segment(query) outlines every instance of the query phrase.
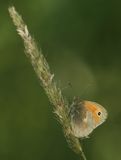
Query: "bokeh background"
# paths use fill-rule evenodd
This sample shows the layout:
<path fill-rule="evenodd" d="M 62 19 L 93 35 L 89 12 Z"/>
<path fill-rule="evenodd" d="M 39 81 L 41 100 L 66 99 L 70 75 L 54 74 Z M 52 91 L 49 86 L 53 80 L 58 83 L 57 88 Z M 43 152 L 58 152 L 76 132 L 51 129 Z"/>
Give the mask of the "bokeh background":
<path fill-rule="evenodd" d="M 105 106 L 109 114 L 107 121 L 103 125 L 99 127 L 91 134 L 89 139 L 83 140 L 83 147 L 88 160 L 121 160 L 121 74 L 121 1 L 117 0 L 113 1 L 107 0 L 84 0 L 16 0 L 0 0 L 0 160 L 58 160 L 78 160 L 79 158 L 69 149 L 64 137 L 60 126 L 56 120 L 52 111 L 52 106 L 40 85 L 31 65 L 25 55 L 23 44 L 20 38 L 17 34 L 8 13 L 8 7 L 14 5 L 26 22 L 30 31 L 36 40 L 38 44 L 42 49 L 45 56 L 50 65 L 52 72 L 54 72 L 58 84 L 62 89 L 70 104 L 74 96 L 79 96 L 84 99 L 95 101 Z M 71 87 L 69 87 L 68 83 L 71 83 Z"/>

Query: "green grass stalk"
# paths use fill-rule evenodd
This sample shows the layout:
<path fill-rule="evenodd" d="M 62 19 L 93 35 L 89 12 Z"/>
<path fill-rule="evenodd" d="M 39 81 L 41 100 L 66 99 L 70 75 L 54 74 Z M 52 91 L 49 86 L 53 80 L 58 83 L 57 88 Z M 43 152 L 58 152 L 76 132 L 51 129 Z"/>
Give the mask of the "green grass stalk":
<path fill-rule="evenodd" d="M 53 108 L 55 114 L 58 120 L 61 124 L 63 128 L 64 134 L 69 145 L 75 153 L 79 154 L 81 159 L 82 158 L 84 159 L 82 160 L 86 160 L 86 158 L 83 152 L 79 139 L 74 136 L 71 131 L 71 128 L 69 114 L 69 106 L 67 101 L 63 96 L 60 88 L 59 88 L 54 80 L 54 75 L 55 74 L 51 73 L 50 68 L 45 58 L 42 53 L 42 52 L 38 47 L 34 39 L 35 38 L 32 38 L 28 30 L 27 26 L 24 22 L 22 18 L 18 13 L 13 6 L 9 8 L 9 12 L 11 19 L 12 17 L 13 22 L 16 27 L 18 33 L 24 42 L 25 52 L 31 63 L 40 81 L 42 86 L 46 93 L 49 99 L 50 103 L 52 103 L 54 107 Z"/>

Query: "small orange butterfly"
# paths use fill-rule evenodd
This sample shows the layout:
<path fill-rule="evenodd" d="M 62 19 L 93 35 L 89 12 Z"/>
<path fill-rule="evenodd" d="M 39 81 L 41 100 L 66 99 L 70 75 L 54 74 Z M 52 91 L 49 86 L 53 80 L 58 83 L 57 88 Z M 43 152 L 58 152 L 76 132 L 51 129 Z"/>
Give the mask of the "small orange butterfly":
<path fill-rule="evenodd" d="M 98 103 L 84 100 L 79 100 L 81 99 L 76 98 L 73 102 L 70 108 L 70 113 L 71 123 L 72 131 L 74 135 L 75 136 L 79 138 L 88 137 L 89 134 L 97 127 L 103 123 L 106 119 L 108 114 L 105 108 L 99 104 Z"/>

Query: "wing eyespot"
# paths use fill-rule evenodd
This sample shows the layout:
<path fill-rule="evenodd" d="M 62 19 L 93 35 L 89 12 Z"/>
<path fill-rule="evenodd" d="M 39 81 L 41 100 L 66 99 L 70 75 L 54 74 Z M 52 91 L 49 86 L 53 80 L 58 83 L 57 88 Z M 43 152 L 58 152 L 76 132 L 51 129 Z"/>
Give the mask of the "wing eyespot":
<path fill-rule="evenodd" d="M 100 116 L 101 116 L 102 113 L 100 111 L 97 113 L 99 117 Z"/>

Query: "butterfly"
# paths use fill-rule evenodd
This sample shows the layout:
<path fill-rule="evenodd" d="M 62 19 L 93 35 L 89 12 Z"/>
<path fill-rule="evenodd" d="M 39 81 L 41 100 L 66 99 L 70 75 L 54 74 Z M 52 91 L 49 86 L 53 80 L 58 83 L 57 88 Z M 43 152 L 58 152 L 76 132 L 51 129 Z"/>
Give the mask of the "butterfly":
<path fill-rule="evenodd" d="M 70 107 L 70 114 L 69 112 L 71 125 L 72 132 L 75 137 L 82 138 L 87 138 L 90 133 L 97 127 L 103 123 L 107 118 L 107 114 L 108 116 L 106 109 L 101 105 L 95 102 L 84 100 L 80 100 L 79 98 L 75 98 L 71 106 Z"/>

